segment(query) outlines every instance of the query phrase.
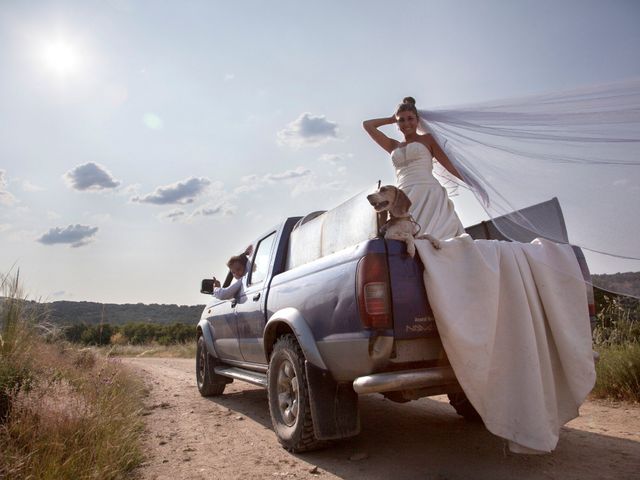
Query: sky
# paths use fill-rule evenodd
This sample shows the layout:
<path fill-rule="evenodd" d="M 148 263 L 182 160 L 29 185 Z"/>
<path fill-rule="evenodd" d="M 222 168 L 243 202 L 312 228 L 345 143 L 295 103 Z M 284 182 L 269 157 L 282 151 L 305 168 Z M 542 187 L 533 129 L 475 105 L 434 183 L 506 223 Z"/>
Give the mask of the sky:
<path fill-rule="evenodd" d="M 428 0 L 404 3 L 385 1 L 144 1 L 140 0 L 2 1 L 0 10 L 0 273 L 19 272 L 30 299 L 110 302 L 200 304 L 207 298 L 199 293 L 200 279 L 225 274 L 224 261 L 283 219 L 333 207 L 378 183 L 394 183 L 394 173 L 388 155 L 369 139 L 361 125 L 364 119 L 391 115 L 402 98 L 410 94 L 425 109 L 528 95 L 626 79 L 640 76 L 640 3 L 636 1 L 542 0 Z M 453 199 L 465 226 L 486 218 L 471 195 L 461 194 Z M 597 264 L 595 272 L 617 271 L 615 264 Z M 384 132 L 399 139 L 398 132 L 390 125 Z"/>

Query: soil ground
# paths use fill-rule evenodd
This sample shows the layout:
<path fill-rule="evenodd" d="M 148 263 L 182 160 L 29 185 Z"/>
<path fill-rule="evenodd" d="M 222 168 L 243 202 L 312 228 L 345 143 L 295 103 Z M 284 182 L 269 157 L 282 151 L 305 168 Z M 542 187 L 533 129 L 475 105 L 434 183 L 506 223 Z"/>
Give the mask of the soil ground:
<path fill-rule="evenodd" d="M 379 395 L 360 396 L 362 432 L 356 437 L 336 442 L 322 451 L 294 455 L 281 448 L 272 430 L 268 407 L 266 390 L 238 381 L 228 385 L 222 397 L 201 398 L 195 385 L 194 360 L 166 358 L 129 358 L 122 361 L 141 375 L 150 390 L 145 413 L 147 422 L 145 437 L 147 460 L 138 471 L 141 478 L 163 480 L 296 478 L 301 479 L 415 479 L 438 480 L 475 479 L 613 479 L 617 480 L 640 479 L 640 405 L 632 404 L 588 401 L 581 407 L 581 416 L 563 427 L 557 449 L 551 454 L 536 456 L 515 455 L 509 452 L 504 441 L 488 432 L 482 425 L 465 422 L 448 404 L 446 397 L 433 397 L 403 404 L 392 403 Z"/>

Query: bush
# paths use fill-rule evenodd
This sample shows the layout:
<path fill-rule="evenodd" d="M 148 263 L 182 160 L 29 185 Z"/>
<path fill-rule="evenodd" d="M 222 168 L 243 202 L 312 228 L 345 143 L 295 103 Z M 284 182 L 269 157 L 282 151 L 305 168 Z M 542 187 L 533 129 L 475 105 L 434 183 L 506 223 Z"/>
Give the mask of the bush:
<path fill-rule="evenodd" d="M 59 342 L 44 341 L 48 331 L 35 321 L 37 317 L 24 308 L 17 275 L 12 280 L 1 276 L 4 297 L 0 299 L 0 404 L 3 420 L 0 424 L 0 478 L 74 479 L 86 478 L 113 479 L 130 478 L 130 473 L 142 460 L 140 445 L 143 387 L 135 377 L 129 375 L 117 361 L 98 357 L 88 349 L 77 350 Z"/>
<path fill-rule="evenodd" d="M 593 395 L 599 398 L 610 398 L 618 400 L 640 401 L 640 303 L 637 299 L 610 294 L 597 290 L 595 299 L 599 306 L 596 325 L 593 336 L 595 349 L 599 352 L 600 358 L 596 365 L 596 385 L 593 391 Z"/>
<path fill-rule="evenodd" d="M 605 346 L 599 349 L 600 359 L 596 365 L 596 385 L 593 391 L 593 395 L 599 398 L 612 398 L 618 400 L 623 400 L 640 402 L 640 343 L 631 343 L 626 345 Z"/>
<path fill-rule="evenodd" d="M 29 390 L 32 380 L 29 352 L 31 346 L 29 330 L 30 326 L 27 322 L 23 313 L 24 301 L 20 298 L 19 273 L 13 279 L 2 275 L 0 285 L 3 296 L 0 305 L 0 423 L 6 419 L 12 406 L 12 400 L 22 389 Z"/>

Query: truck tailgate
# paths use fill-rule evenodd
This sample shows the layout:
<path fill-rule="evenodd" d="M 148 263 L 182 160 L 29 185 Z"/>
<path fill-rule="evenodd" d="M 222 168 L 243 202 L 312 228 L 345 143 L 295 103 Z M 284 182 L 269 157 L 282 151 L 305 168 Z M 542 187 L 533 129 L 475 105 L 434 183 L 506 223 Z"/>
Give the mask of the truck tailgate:
<path fill-rule="evenodd" d="M 434 318 L 427 297 L 424 285 L 422 264 L 418 256 L 411 258 L 406 252 L 406 247 L 403 242 L 395 240 L 386 240 L 390 281 L 392 307 L 394 326 L 394 335 L 396 339 L 408 339 L 438 336 Z"/>

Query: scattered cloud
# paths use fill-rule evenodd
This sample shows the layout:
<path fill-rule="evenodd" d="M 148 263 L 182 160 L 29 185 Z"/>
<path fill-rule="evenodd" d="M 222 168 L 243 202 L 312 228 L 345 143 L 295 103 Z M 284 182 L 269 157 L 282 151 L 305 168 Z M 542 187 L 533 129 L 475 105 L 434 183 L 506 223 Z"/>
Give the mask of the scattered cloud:
<path fill-rule="evenodd" d="M 89 162 L 82 165 L 77 166 L 63 175 L 71 188 L 81 191 L 89 191 L 93 192 L 113 189 L 120 185 L 120 182 L 114 179 L 110 172 L 100 165 L 93 162 Z"/>
<path fill-rule="evenodd" d="M 231 81 L 235 79 L 235 74 L 231 73 L 226 73 L 224 77 L 224 80 L 228 82 L 229 81 Z"/>
<path fill-rule="evenodd" d="M 260 184 L 269 183 L 273 183 L 297 179 L 313 174 L 311 170 L 298 165 L 297 168 L 279 173 L 269 173 L 261 176 L 253 174 L 241 178 L 247 191 L 256 189 Z M 242 187 L 237 187 L 236 190 Z"/>
<path fill-rule="evenodd" d="M 86 245 L 92 241 L 99 228 L 77 224 L 64 227 L 56 227 L 51 229 L 36 240 L 44 245 L 65 244 L 69 244 L 75 248 Z"/>
<path fill-rule="evenodd" d="M 158 218 L 168 220 L 172 222 L 174 222 L 178 221 L 186 216 L 186 212 L 184 210 L 178 209 L 174 209 L 167 212 L 164 212 L 159 215 Z"/>
<path fill-rule="evenodd" d="M 195 198 L 205 193 L 212 183 L 208 178 L 200 177 L 191 177 L 184 180 L 173 183 L 168 185 L 157 187 L 154 192 L 143 196 L 137 195 L 131 198 L 131 201 L 141 203 L 149 203 L 157 205 L 179 204 L 182 205 L 193 203 Z M 215 186 L 222 186 L 218 181 Z"/>
<path fill-rule="evenodd" d="M 23 191 L 28 192 L 33 192 L 44 191 L 45 189 L 39 186 L 34 184 L 27 180 L 22 181 L 22 187 Z"/>
<path fill-rule="evenodd" d="M 282 145 L 286 145 L 294 148 L 298 148 L 304 146 L 316 146 L 324 143 L 332 139 L 338 138 L 338 127 L 337 123 L 327 120 L 324 115 L 319 115 L 315 116 L 307 112 L 302 114 L 296 119 L 288 124 L 284 129 L 277 132 L 278 142 Z"/>
<path fill-rule="evenodd" d="M 213 205 L 209 204 L 201 206 L 192 213 L 192 217 L 197 216 L 228 216 L 232 215 L 237 211 L 237 207 L 226 201 L 217 205 Z"/>
<path fill-rule="evenodd" d="M 16 202 L 16 198 L 11 193 L 6 190 L 7 182 L 6 177 L 6 173 L 4 170 L 0 170 L 0 204 L 8 205 L 12 205 Z"/>
<path fill-rule="evenodd" d="M 341 165 L 349 161 L 354 155 L 350 153 L 339 153 L 335 154 L 323 154 L 317 159 L 322 162 L 328 163 L 334 165 Z"/>
<path fill-rule="evenodd" d="M 61 215 L 55 211 L 49 210 L 46 215 L 47 215 L 47 218 L 51 220 L 55 220 L 61 218 Z"/>
<path fill-rule="evenodd" d="M 348 183 L 344 180 L 327 181 L 321 179 L 314 174 L 314 175 L 309 176 L 296 183 L 291 191 L 291 196 L 296 197 L 306 193 L 309 193 L 315 191 L 329 190 L 336 191 L 347 191 Z"/>

